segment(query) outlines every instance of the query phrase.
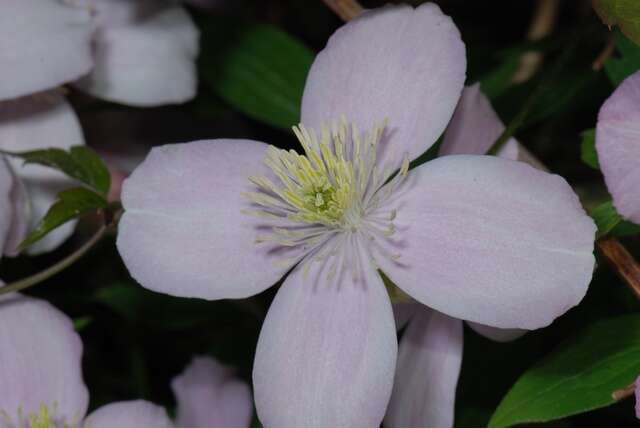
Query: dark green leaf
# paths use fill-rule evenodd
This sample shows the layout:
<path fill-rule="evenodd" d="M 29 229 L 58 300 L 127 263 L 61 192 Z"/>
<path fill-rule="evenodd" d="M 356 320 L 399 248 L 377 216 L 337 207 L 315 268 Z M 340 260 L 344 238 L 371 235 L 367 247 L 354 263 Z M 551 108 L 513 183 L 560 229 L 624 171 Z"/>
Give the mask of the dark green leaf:
<path fill-rule="evenodd" d="M 520 64 L 520 59 L 522 54 L 519 51 L 516 55 L 512 55 L 505 59 L 503 63 L 495 69 L 483 76 L 480 80 L 481 87 L 484 94 L 491 99 L 492 99 L 501 95 L 509 88 L 512 83 L 512 79 Z"/>
<path fill-rule="evenodd" d="M 625 79 L 640 69 L 640 46 L 636 45 L 619 32 L 616 35 L 616 47 L 620 55 L 619 57 L 607 60 L 605 64 L 605 70 L 609 78 L 614 85 L 617 86 Z"/>
<path fill-rule="evenodd" d="M 613 404 L 612 392 L 631 383 L 640 374 L 640 315 L 629 315 L 599 322 L 586 328 L 573 339 L 566 342 L 541 362 L 522 375 L 501 402 L 489 423 L 489 428 L 501 428 L 527 422 L 546 422 Z"/>
<path fill-rule="evenodd" d="M 595 169 L 599 170 L 599 166 L 598 155 L 595 146 L 595 128 L 590 130 L 585 131 L 580 135 L 582 136 L 581 149 L 581 158 L 584 163 Z"/>
<path fill-rule="evenodd" d="M 86 146 L 72 146 L 68 152 L 58 148 L 50 148 L 24 152 L 10 152 L 0 151 L 0 153 L 21 158 L 23 159 L 25 164 L 38 164 L 50 167 L 61 171 L 68 176 L 77 180 L 87 185 L 97 191 L 105 195 L 107 194 L 110 188 L 110 175 L 109 170 L 97 154 L 92 150 Z"/>
<path fill-rule="evenodd" d="M 595 10 L 606 25 L 610 27 L 617 25 L 626 36 L 637 44 L 640 44 L 640 2 L 637 0 L 593 0 L 593 5 Z"/>
<path fill-rule="evenodd" d="M 60 192 L 57 196 L 57 200 L 51 207 L 35 228 L 20 245 L 18 249 L 22 250 L 38 241 L 54 229 L 63 224 L 75 218 L 77 218 L 85 214 L 106 208 L 108 204 L 104 197 L 84 187 L 78 187 Z"/>
<path fill-rule="evenodd" d="M 231 28 L 227 25 L 217 25 L 227 32 L 222 35 L 218 32 L 203 36 L 203 52 L 201 56 L 200 72 L 205 83 L 213 92 L 247 115 L 273 126 L 287 129 L 299 122 L 300 103 L 307 74 L 314 57 L 313 53 L 298 40 L 276 28 L 266 25 L 237 24 Z M 220 46 L 221 40 L 226 44 Z"/>

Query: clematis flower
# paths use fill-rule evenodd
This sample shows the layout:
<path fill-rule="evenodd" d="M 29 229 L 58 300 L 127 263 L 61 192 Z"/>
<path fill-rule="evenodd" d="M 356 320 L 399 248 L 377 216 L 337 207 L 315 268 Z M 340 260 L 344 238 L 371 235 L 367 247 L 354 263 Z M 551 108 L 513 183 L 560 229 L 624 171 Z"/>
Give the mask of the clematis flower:
<path fill-rule="evenodd" d="M 614 206 L 622 216 L 636 223 L 640 223 L 640 171 L 638 159 L 640 158 L 640 72 L 636 72 L 625 80 L 601 107 L 598 118 L 596 133 L 596 148 L 601 169 L 608 189 L 612 196 Z"/>
<path fill-rule="evenodd" d="M 635 407 L 636 417 L 640 419 L 640 376 L 636 381 L 635 393 L 636 403 Z"/>
<path fill-rule="evenodd" d="M 198 358 L 179 376 L 172 382 L 178 404 L 178 419 L 175 424 L 170 420 L 164 408 L 143 400 L 117 402 L 100 407 L 85 418 L 89 396 L 81 375 L 82 344 L 70 319 L 47 302 L 13 293 L 0 301 L 0 342 L 3 348 L 12 350 L 0 356 L 0 423 L 1 428 L 55 428 L 72 427 L 111 428 L 174 428 L 249 427 L 252 411 L 251 396 L 248 386 L 233 378 L 231 371 L 209 358 Z"/>
<path fill-rule="evenodd" d="M 398 350 L 393 312 L 379 269 L 412 298 L 446 315 L 494 327 L 530 329 L 544 327 L 583 298 L 595 263 L 592 253 L 595 228 L 565 180 L 522 163 L 488 156 L 445 156 L 408 171 L 409 162 L 431 146 L 446 127 L 459 98 L 465 78 L 465 50 L 456 26 L 432 3 L 415 8 L 400 5 L 367 12 L 338 30 L 315 60 L 308 77 L 302 102 L 302 124 L 294 130 L 304 150 L 303 156 L 250 140 L 213 140 L 157 147 L 124 183 L 122 198 L 125 211 L 119 226 L 118 248 L 132 276 L 147 288 L 174 295 L 213 299 L 246 297 L 263 291 L 290 270 L 270 307 L 258 341 L 253 376 L 257 412 L 265 427 L 373 427 L 381 424 L 392 390 Z"/>
<path fill-rule="evenodd" d="M 198 52 L 199 31 L 184 8 L 174 3 L 153 0 L 78 0 L 93 12 L 95 33 L 94 42 L 94 69 L 77 83 L 77 87 L 99 98 L 135 106 L 156 106 L 165 104 L 185 102 L 195 96 L 197 83 L 195 62 Z"/>

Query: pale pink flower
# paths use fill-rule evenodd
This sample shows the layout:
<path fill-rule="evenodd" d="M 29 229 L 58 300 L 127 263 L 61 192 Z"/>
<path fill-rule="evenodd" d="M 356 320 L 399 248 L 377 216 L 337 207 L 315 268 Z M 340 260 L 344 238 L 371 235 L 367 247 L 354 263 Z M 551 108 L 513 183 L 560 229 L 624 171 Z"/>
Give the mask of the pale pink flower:
<path fill-rule="evenodd" d="M 636 223 L 640 223 L 640 72 L 636 72 L 625 80 L 601 107 L 598 118 L 596 133 L 596 145 L 600 166 L 608 189 L 612 196 L 614 206 L 623 217 Z"/>
<path fill-rule="evenodd" d="M 66 427 L 75 428 L 173 428 L 248 427 L 253 409 L 249 387 L 232 377 L 231 372 L 210 358 L 197 358 L 173 383 L 178 405 L 178 418 L 175 424 L 168 416 L 164 408 L 143 400 L 137 400 L 112 403 L 99 408 L 86 417 L 89 395 L 82 377 L 81 366 L 82 344 L 70 318 L 45 301 L 13 293 L 0 301 L 0 343 L 3 349 L 11 351 L 0 354 L 0 428 Z"/>
<path fill-rule="evenodd" d="M 260 142 L 245 140 L 214 140 L 156 147 L 124 184 L 122 198 L 125 211 L 119 226 L 118 248 L 131 274 L 145 287 L 169 294 L 213 299 L 246 297 L 263 291 L 291 270 L 278 291 L 265 320 L 257 347 L 253 376 L 257 411 L 265 427 L 375 427 L 381 423 L 391 394 L 396 363 L 397 343 L 393 311 L 378 269 L 414 299 L 446 315 L 498 328 L 534 329 L 547 325 L 583 298 L 592 274 L 594 227 L 566 180 L 515 161 L 486 156 L 445 156 L 408 171 L 408 163 L 435 142 L 445 128 L 459 99 L 465 76 L 465 51 L 456 26 L 432 3 L 415 8 L 400 6 L 366 12 L 336 32 L 311 68 L 302 100 L 302 126 L 295 130 L 305 150 L 305 156 L 279 150 Z"/>

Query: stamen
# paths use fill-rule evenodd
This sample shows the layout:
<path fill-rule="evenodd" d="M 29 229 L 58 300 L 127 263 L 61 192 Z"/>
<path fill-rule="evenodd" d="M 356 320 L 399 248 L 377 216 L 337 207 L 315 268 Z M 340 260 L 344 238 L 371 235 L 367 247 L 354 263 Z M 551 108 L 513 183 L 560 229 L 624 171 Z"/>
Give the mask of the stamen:
<path fill-rule="evenodd" d="M 309 251 L 308 259 L 317 261 L 336 256 L 329 270 L 329 276 L 333 277 L 346 267 L 352 267 L 356 273 L 362 263 L 355 248 L 360 229 L 366 229 L 364 236 L 390 237 L 395 231 L 394 220 L 397 212 L 393 209 L 380 212 L 377 208 L 384 203 L 407 176 L 409 161 L 405 158 L 398 173 L 387 183 L 391 168 L 388 164 L 382 168 L 376 164 L 379 145 L 386 129 L 386 120 L 363 134 L 356 125 L 342 117 L 341 121 L 322 126 L 318 133 L 301 125 L 292 128 L 305 154 L 268 147 L 265 163 L 277 178 L 275 182 L 263 176 L 248 178 L 258 190 L 243 194 L 256 208 L 242 212 L 247 214 L 280 221 L 269 232 L 256 237 L 256 243 L 270 242 L 287 247 L 299 246 Z M 282 223 L 287 219 L 291 224 Z M 337 234 L 342 235 L 332 239 Z"/>

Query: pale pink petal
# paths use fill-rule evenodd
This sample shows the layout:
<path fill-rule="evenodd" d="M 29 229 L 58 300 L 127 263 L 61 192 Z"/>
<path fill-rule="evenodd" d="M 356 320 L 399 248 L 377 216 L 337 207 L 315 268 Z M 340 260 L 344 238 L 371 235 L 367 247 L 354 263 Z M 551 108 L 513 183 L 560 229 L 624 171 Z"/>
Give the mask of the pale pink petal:
<path fill-rule="evenodd" d="M 19 408 L 26 415 L 37 412 L 43 403 L 51 411 L 55 409 L 56 420 L 61 427 L 63 422 L 71 423 L 81 421 L 85 414 L 88 403 L 88 392 L 83 382 L 81 367 L 82 344 L 69 318 L 45 301 L 20 295 L 13 294 L 0 300 L 0 408 L 14 422 L 18 420 Z"/>
<path fill-rule="evenodd" d="M 178 428 L 249 428 L 253 413 L 253 403 L 252 396 L 249 386 L 235 377 L 233 370 L 222 365 L 214 359 L 205 357 L 196 357 L 182 374 L 174 378 L 171 385 L 177 400 L 177 409 L 176 424 Z"/>
<path fill-rule="evenodd" d="M 384 422 L 385 428 L 408 428 L 412 427 L 453 428 L 456 389 L 462 361 L 463 337 L 462 322 L 424 307 L 415 314 L 402 338 L 399 347 L 396 376 L 392 395 Z"/>
<path fill-rule="evenodd" d="M 466 66 L 465 49 L 456 26 L 434 3 L 426 3 L 414 9 L 408 6 L 393 6 L 367 12 L 346 24 L 333 35 L 324 50 L 317 56 L 308 76 L 302 103 L 301 121 L 305 126 L 317 129 L 325 122 L 340 120 L 343 116 L 364 131 L 387 118 L 388 124 L 386 136 L 383 140 L 379 164 L 394 166 L 407 154 L 411 160 L 426 151 L 440 136 L 452 115 L 464 83 Z"/>
<path fill-rule="evenodd" d="M 98 28 L 95 43 L 95 66 L 91 73 L 76 84 L 79 88 L 99 98 L 135 106 L 153 106 L 184 102 L 194 97 L 196 92 L 197 80 L 195 61 L 198 51 L 199 32 L 186 11 L 181 6 L 160 4 L 156 1 L 145 1 L 137 2 L 117 0 L 98 0 L 95 6 L 98 23 Z"/>
<path fill-rule="evenodd" d="M 464 88 L 454 114 L 448 126 L 439 152 L 440 156 L 447 155 L 464 154 L 485 155 L 505 129 L 504 125 L 493 109 L 487 97 L 482 92 L 478 83 Z"/>
<path fill-rule="evenodd" d="M 581 300 L 586 292 L 594 267 L 593 246 L 596 226 L 585 213 L 576 195 L 563 178 L 534 169 L 526 164 L 494 157 L 457 155 L 438 158 L 411 171 L 404 188 L 397 191 L 395 197 L 385 209 L 397 208 L 396 233 L 385 244 L 394 246 L 388 251 L 401 254 L 398 262 L 379 256 L 380 266 L 394 283 L 421 303 L 454 317 L 502 328 L 536 329 L 547 325 Z"/>
<path fill-rule="evenodd" d="M 173 428 L 174 425 L 167 415 L 166 410 L 162 407 L 147 401 L 141 400 L 116 402 L 101 407 L 91 413 L 86 422 L 86 426 L 92 428 Z"/>
<path fill-rule="evenodd" d="M 614 204 L 618 212 L 624 217 L 636 223 L 640 223 L 640 72 L 636 72 L 622 83 L 608 100 L 603 104 L 598 117 L 596 137 L 596 146 L 600 165 L 609 191 L 612 195 Z"/>
<path fill-rule="evenodd" d="M 367 260 L 360 261 L 366 265 L 355 280 L 352 270 L 332 277 L 327 262 L 307 260 L 297 267 L 288 277 L 275 297 L 262 328 L 256 351 L 253 375 L 257 413 L 265 427 L 291 428 L 318 428 L 335 427 L 366 428 L 379 426 L 391 393 L 397 352 L 397 343 L 392 310 L 386 290 L 378 274 Z"/>
<path fill-rule="evenodd" d="M 9 167 L 4 158 L 0 155 L 0 249 L 5 249 L 6 247 L 12 224 L 14 213 L 14 205 L 11 197 L 15 181 Z"/>
<path fill-rule="evenodd" d="M 268 174 L 268 169 L 263 161 L 268 146 L 263 143 L 246 140 L 211 140 L 155 147 L 146 159 L 123 184 L 122 199 L 125 212 L 120 222 L 117 245 L 123 259 L 133 277 L 147 288 L 172 295 L 212 299 L 229 298 L 243 298 L 260 292 L 275 283 L 297 261 L 287 259 L 294 256 L 265 243 L 257 244 L 256 240 L 266 220 L 245 214 L 242 210 L 253 208 L 244 193 L 256 190 L 247 177 Z"/>
<path fill-rule="evenodd" d="M 18 254 L 17 249 L 18 245 L 23 241 L 27 234 L 29 225 L 30 209 L 25 186 L 23 182 L 11 171 L 13 182 L 9 195 L 10 205 L 5 205 L 2 209 L 10 208 L 10 213 L 5 218 L 6 211 L 1 215 L 5 220 L 10 219 L 10 225 L 4 246 L 4 255 L 13 257 Z M 0 230 L 3 228 L 0 225 Z"/>
<path fill-rule="evenodd" d="M 452 119 L 447 128 L 442 145 L 439 152 L 440 156 L 459 154 L 469 154 L 482 155 L 486 154 L 504 131 L 505 127 L 491 105 L 488 98 L 482 92 L 478 83 L 464 88 L 459 102 Z M 521 161 L 529 164 L 539 169 L 546 170 L 540 161 L 513 138 L 510 138 L 498 152 L 498 156 L 508 159 Z"/>
<path fill-rule="evenodd" d="M 493 327 L 488 326 L 472 322 L 467 322 L 468 326 L 477 333 L 487 338 L 497 342 L 508 342 L 517 339 L 522 336 L 528 332 L 527 330 L 517 329 L 504 329 Z"/>
<path fill-rule="evenodd" d="M 397 330 L 404 328 L 417 311 L 421 309 L 423 305 L 418 303 L 412 302 L 399 302 L 392 305 L 396 327 Z"/>
<path fill-rule="evenodd" d="M 0 149 L 18 152 L 52 147 L 66 149 L 72 146 L 85 144 L 80 124 L 72 108 L 60 94 L 54 91 L 42 94 L 38 97 L 26 97 L 11 101 L 0 103 Z M 17 176 L 23 183 L 29 207 L 27 220 L 29 229 L 33 229 L 54 202 L 59 191 L 73 187 L 78 183 L 52 168 L 36 165 L 24 165 L 21 159 L 14 157 L 9 159 Z M 26 251 L 30 254 L 37 254 L 55 249 L 67 239 L 74 231 L 76 222 L 72 221 L 58 228 Z"/>
<path fill-rule="evenodd" d="M 48 89 L 76 79 L 87 72 L 92 65 L 91 50 L 91 38 L 92 30 L 89 9 L 70 6 L 61 1 L 41 0 L 3 0 L 0 18 L 0 68 L 2 75 L 0 82 L 0 100 L 15 98 Z"/>

